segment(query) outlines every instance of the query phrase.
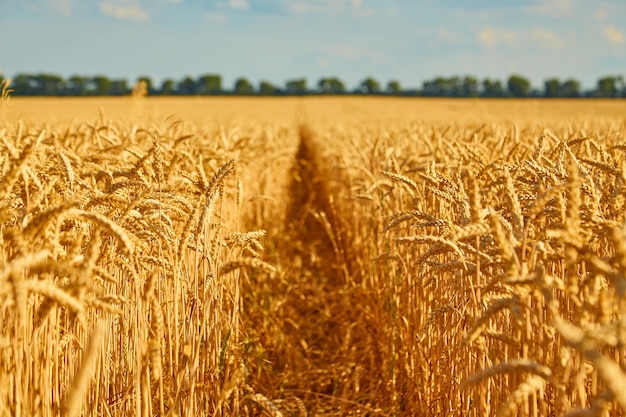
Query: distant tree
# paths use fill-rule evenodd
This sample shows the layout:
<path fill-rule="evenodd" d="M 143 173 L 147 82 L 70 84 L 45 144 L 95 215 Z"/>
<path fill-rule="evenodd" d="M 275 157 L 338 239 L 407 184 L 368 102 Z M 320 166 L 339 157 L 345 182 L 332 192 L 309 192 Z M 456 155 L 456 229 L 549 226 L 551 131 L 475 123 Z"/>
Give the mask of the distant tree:
<path fill-rule="evenodd" d="M 401 91 L 401 95 L 406 96 L 418 96 L 422 95 L 422 91 L 420 89 L 416 88 L 408 88 L 410 89 L 405 88 Z"/>
<path fill-rule="evenodd" d="M 448 79 L 450 92 L 449 96 L 454 97 L 465 97 L 465 83 L 464 85 L 465 80 L 457 76 L 455 76 Z M 476 84 L 476 89 L 478 88 Z M 471 85 L 471 79 L 470 82 Z"/>
<path fill-rule="evenodd" d="M 397 95 L 401 93 L 401 89 L 400 82 L 396 80 L 392 80 L 387 83 L 387 85 L 386 92 L 393 95 Z"/>
<path fill-rule="evenodd" d="M 58 96 L 64 94 L 65 86 L 65 80 L 61 77 L 57 75 L 51 74 L 39 74 L 33 77 L 35 84 L 35 89 L 34 94 L 38 95 L 49 96 Z"/>
<path fill-rule="evenodd" d="M 345 93 L 345 86 L 343 82 L 339 79 L 335 77 L 323 77 L 318 82 L 318 88 L 321 94 L 341 94 Z"/>
<path fill-rule="evenodd" d="M 32 75 L 31 76 L 31 83 L 33 91 L 33 95 L 40 96 L 40 95 L 44 95 L 43 92 L 44 82 L 45 82 L 42 78 L 41 74 L 34 74 Z"/>
<path fill-rule="evenodd" d="M 242 77 L 243 78 L 239 78 L 235 81 L 234 88 L 234 92 L 235 94 L 244 95 L 249 95 L 253 93 L 254 91 L 254 87 L 247 79 Z"/>
<path fill-rule="evenodd" d="M 121 96 L 128 95 L 130 91 L 128 84 L 128 81 L 125 79 L 116 79 L 111 81 L 110 90 L 109 89 L 109 94 L 115 96 Z"/>
<path fill-rule="evenodd" d="M 264 95 L 271 95 L 275 94 L 277 89 L 276 88 L 271 82 L 265 81 L 261 81 L 259 85 L 259 94 Z"/>
<path fill-rule="evenodd" d="M 562 83 L 559 87 L 559 95 L 562 97 L 579 97 L 580 93 L 580 82 L 574 79 L 568 79 Z"/>
<path fill-rule="evenodd" d="M 556 78 L 551 78 L 544 81 L 544 94 L 543 92 L 544 97 L 548 97 L 552 98 L 556 97 L 560 97 L 562 92 L 560 80 Z"/>
<path fill-rule="evenodd" d="M 175 81 L 172 79 L 168 78 L 163 80 L 161 86 L 159 93 L 162 95 L 174 95 L 176 92 L 176 88 Z"/>
<path fill-rule="evenodd" d="M 527 97 L 529 94 L 531 89 L 531 85 L 529 80 L 517 74 L 514 74 L 509 77 L 507 84 L 510 94 L 514 97 Z"/>
<path fill-rule="evenodd" d="M 422 91 L 422 95 L 427 96 L 435 96 L 437 93 L 436 89 L 437 91 L 436 85 L 434 80 L 427 80 L 423 82 Z"/>
<path fill-rule="evenodd" d="M 36 83 L 34 80 L 32 75 L 19 73 L 15 77 L 13 81 L 13 89 L 15 95 L 34 95 L 36 91 Z"/>
<path fill-rule="evenodd" d="M 485 79 L 482 83 L 482 97 L 506 97 L 506 92 L 502 85 L 502 81 L 498 80 Z"/>
<path fill-rule="evenodd" d="M 437 97 L 438 96 L 444 96 L 448 95 L 445 79 L 441 77 L 438 77 L 431 81 L 425 81 L 423 90 L 425 96 Z"/>
<path fill-rule="evenodd" d="M 620 75 L 616 77 L 617 86 L 618 90 L 618 97 L 625 97 L 626 99 L 626 82 L 623 76 L 621 75 Z"/>
<path fill-rule="evenodd" d="M 198 93 L 197 83 L 195 82 L 193 78 L 192 78 L 188 76 L 184 78 L 178 83 L 178 89 L 181 95 L 194 95 Z"/>
<path fill-rule="evenodd" d="M 465 76 L 462 81 L 462 97 L 477 97 L 479 94 L 479 84 L 477 78 L 470 76 Z"/>
<path fill-rule="evenodd" d="M 464 85 L 462 80 L 459 77 L 455 76 L 450 78 L 438 77 L 431 81 L 427 81 L 423 83 L 423 95 L 427 96 L 442 97 L 459 97 L 464 95 Z M 477 90 L 477 83 L 476 88 Z"/>
<path fill-rule="evenodd" d="M 83 96 L 88 94 L 88 88 L 90 80 L 88 77 L 76 75 L 74 75 L 69 78 L 67 85 L 68 94 L 75 96 Z"/>
<path fill-rule="evenodd" d="M 199 77 L 197 83 L 197 93 L 204 95 L 218 94 L 222 92 L 222 79 L 220 75 L 214 74 L 206 74 Z"/>
<path fill-rule="evenodd" d="M 622 75 L 606 76 L 598 79 L 595 89 L 582 92 L 580 82 L 572 78 L 562 82 L 557 78 L 546 79 L 541 90 L 532 87 L 529 80 L 518 74 L 512 74 L 505 85 L 499 80 L 485 79 L 481 82 L 469 75 L 464 76 L 440 77 L 430 80 L 424 81 L 422 90 L 402 90 L 399 81 L 393 79 L 387 83 L 384 91 L 389 94 L 417 95 L 451 97 L 510 97 L 598 97 L 609 98 L 626 97 L 626 84 Z M 122 79 L 112 80 L 103 75 L 92 77 L 73 75 L 67 80 L 60 76 L 46 73 L 33 74 L 19 73 L 14 76 L 11 87 L 15 95 L 47 95 L 51 96 L 70 95 L 76 96 L 93 95 L 124 95 L 129 93 L 130 89 L 126 80 Z M 138 79 L 146 85 L 149 93 L 172 95 L 218 94 L 223 92 L 221 76 L 216 74 L 204 74 L 196 80 L 188 76 L 177 82 L 171 79 L 164 79 L 159 90 L 155 87 L 150 77 L 145 76 Z M 263 95 L 285 94 L 300 95 L 307 93 L 307 80 L 303 78 L 287 80 L 284 90 L 267 81 L 259 82 L 258 94 Z M 317 91 L 323 94 L 342 94 L 347 91 L 343 82 L 335 77 L 322 77 L 317 83 Z M 353 92 L 364 94 L 377 94 L 382 91 L 381 86 L 373 77 L 367 77 L 359 83 Z M 241 77 L 235 81 L 233 92 L 237 94 L 255 94 L 255 87 L 245 78 Z M 0 84 L 4 78 L 0 71 Z"/>
<path fill-rule="evenodd" d="M 618 78 L 614 76 L 605 76 L 607 77 L 600 78 L 597 82 L 597 86 L 595 92 L 596 97 L 609 98 L 618 97 Z"/>
<path fill-rule="evenodd" d="M 111 86 L 111 82 L 109 78 L 105 76 L 100 75 L 92 78 L 91 82 L 93 85 L 93 94 L 100 96 L 105 96 L 109 94 Z"/>
<path fill-rule="evenodd" d="M 301 79 L 296 79 L 290 80 L 286 82 L 286 93 L 292 95 L 301 95 L 306 94 L 307 90 L 307 80 L 303 78 Z"/>
<path fill-rule="evenodd" d="M 371 77 L 366 77 L 360 84 L 358 88 L 358 91 L 365 94 L 375 94 L 380 93 L 381 89 L 380 85 L 378 81 Z"/>

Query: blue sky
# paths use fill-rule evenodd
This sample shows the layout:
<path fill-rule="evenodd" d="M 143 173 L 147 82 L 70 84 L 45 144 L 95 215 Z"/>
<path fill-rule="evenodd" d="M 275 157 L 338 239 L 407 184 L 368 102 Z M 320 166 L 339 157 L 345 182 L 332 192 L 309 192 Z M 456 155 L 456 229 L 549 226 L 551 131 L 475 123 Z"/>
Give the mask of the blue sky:
<path fill-rule="evenodd" d="M 139 76 L 148 75 L 158 82 L 167 76 L 176 79 L 208 73 L 220 73 L 228 89 L 237 77 L 244 76 L 254 83 L 264 79 L 281 85 L 289 78 L 306 77 L 311 86 L 322 76 L 339 76 L 351 89 L 368 75 L 383 83 L 396 78 L 404 87 L 420 87 L 423 81 L 437 76 L 466 75 L 506 79 L 512 72 L 526 75 L 536 87 L 549 77 L 576 78 L 587 88 L 592 87 L 600 76 L 626 73 L 626 0 L 245 0 L 0 0 L 0 67 L 6 77 L 19 72 L 51 72 L 66 76 L 77 74 L 122 77 L 132 82 Z"/>

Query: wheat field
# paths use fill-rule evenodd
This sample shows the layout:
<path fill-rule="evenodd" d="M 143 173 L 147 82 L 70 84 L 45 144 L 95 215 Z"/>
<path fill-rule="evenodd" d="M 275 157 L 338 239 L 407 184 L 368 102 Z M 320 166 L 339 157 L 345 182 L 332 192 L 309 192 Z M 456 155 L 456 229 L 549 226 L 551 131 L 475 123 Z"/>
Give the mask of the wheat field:
<path fill-rule="evenodd" d="M 0 416 L 313 416 L 317 415 L 422 416 L 617 416 L 626 413 L 626 102 L 605 100 L 469 100 L 362 98 L 201 98 L 31 99 L 3 96 L 0 119 Z"/>

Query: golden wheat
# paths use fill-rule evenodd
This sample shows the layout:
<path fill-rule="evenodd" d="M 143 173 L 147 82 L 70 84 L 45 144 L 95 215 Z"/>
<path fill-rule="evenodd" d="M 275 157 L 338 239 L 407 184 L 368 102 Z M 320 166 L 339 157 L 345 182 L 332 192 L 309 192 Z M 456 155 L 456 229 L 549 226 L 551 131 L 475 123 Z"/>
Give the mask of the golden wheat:
<path fill-rule="evenodd" d="M 465 104 L 466 113 L 451 113 L 449 102 L 363 100 L 352 108 L 369 109 L 370 116 L 346 110 L 352 102 L 305 98 L 312 111 L 305 127 L 284 116 L 296 105 L 290 98 L 251 106 L 238 98 L 192 103 L 144 97 L 146 88 L 138 83 L 133 101 L 63 101 L 67 112 L 48 119 L 32 117 L 49 102 L 13 100 L 0 133 L 0 415 L 181 415 L 461 415 L 622 415 L 625 409 L 626 303 L 625 171 L 623 103 L 541 102 L 542 113 L 519 101 L 480 102 L 481 115 Z M 258 112 L 247 118 L 244 108 Z"/>

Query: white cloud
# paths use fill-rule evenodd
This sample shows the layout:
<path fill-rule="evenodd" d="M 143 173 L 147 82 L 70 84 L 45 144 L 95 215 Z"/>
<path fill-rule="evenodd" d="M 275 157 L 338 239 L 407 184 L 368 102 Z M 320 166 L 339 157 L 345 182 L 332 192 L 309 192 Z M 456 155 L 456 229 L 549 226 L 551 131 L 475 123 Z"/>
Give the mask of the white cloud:
<path fill-rule="evenodd" d="M 283 0 L 284 6 L 290 11 L 294 13 L 301 14 L 309 12 L 313 12 L 331 14 L 341 14 L 348 13 L 360 18 L 372 16 L 376 14 L 375 9 L 364 7 L 363 0 Z"/>
<path fill-rule="evenodd" d="M 144 21 L 149 20 L 149 15 L 141 8 L 137 5 L 131 5 L 125 6 L 114 3 L 105 1 L 99 4 L 100 9 L 104 14 L 117 19 L 124 20 L 131 20 Z"/>
<path fill-rule="evenodd" d="M 293 2 L 289 1 L 286 6 L 289 10 L 296 13 L 302 13 L 306 12 L 310 10 L 310 6 L 305 3 L 301 2 Z"/>
<path fill-rule="evenodd" d="M 564 43 L 562 39 L 555 33 L 547 29 L 535 28 L 528 33 L 528 38 L 537 43 L 542 47 L 548 49 L 555 49 L 563 47 Z"/>
<path fill-rule="evenodd" d="M 335 56 L 347 60 L 351 60 L 355 61 L 360 60 L 364 60 L 374 62 L 381 62 L 385 61 L 385 57 L 381 54 L 373 49 L 367 48 L 352 47 L 345 45 L 337 45 L 329 49 L 330 53 Z"/>
<path fill-rule="evenodd" d="M 439 40 L 443 43 L 450 44 L 460 44 L 464 42 L 465 38 L 461 35 L 455 32 L 449 30 L 443 27 L 439 27 L 436 32 L 436 36 L 438 40 Z"/>
<path fill-rule="evenodd" d="M 624 37 L 623 33 L 614 26 L 612 25 L 607 25 L 604 29 L 604 33 L 607 40 L 611 43 L 616 44 L 620 44 L 624 42 Z"/>
<path fill-rule="evenodd" d="M 339 2 L 335 0 L 316 1 L 306 0 L 300 1 L 288 0 L 285 2 L 287 8 L 291 11 L 299 14 L 309 12 L 329 12 L 338 11 L 339 7 Z"/>
<path fill-rule="evenodd" d="M 362 0 L 349 0 L 349 4 L 352 10 L 353 15 L 356 17 L 361 18 L 374 16 L 376 13 L 375 9 L 364 7 Z"/>
<path fill-rule="evenodd" d="M 240 10 L 247 10 L 249 9 L 249 5 L 248 0 L 229 0 L 228 3 L 229 7 Z"/>
<path fill-rule="evenodd" d="M 219 23 L 225 21 L 226 17 L 224 13 L 218 12 L 208 12 L 204 14 L 204 16 L 205 20 L 212 23 Z"/>
<path fill-rule="evenodd" d="M 505 29 L 489 27 L 484 27 L 478 34 L 478 41 L 485 47 L 492 49 L 498 47 L 525 49 L 529 47 L 540 47 L 543 49 L 559 49 L 565 46 L 564 40 L 556 33 L 550 30 L 542 28 L 536 28 L 526 31 L 518 33 L 509 29 Z"/>
<path fill-rule="evenodd" d="M 524 11 L 528 13 L 541 15 L 543 16 L 556 17 L 561 18 L 571 14 L 575 7 L 576 0 L 535 0 L 533 5 L 525 8 Z"/>
<path fill-rule="evenodd" d="M 320 58 L 318 61 L 318 63 L 319 67 L 323 68 L 327 68 L 330 67 L 332 62 L 329 59 L 325 58 Z"/>
<path fill-rule="evenodd" d="M 48 0 L 49 5 L 55 12 L 69 17 L 72 13 L 72 0 Z"/>
<path fill-rule="evenodd" d="M 478 39 L 481 44 L 489 48 L 493 48 L 499 45 L 504 45 L 508 47 L 513 47 L 517 44 L 519 37 L 517 33 L 511 30 L 505 29 L 501 29 L 489 27 L 484 27 L 478 35 Z"/>

